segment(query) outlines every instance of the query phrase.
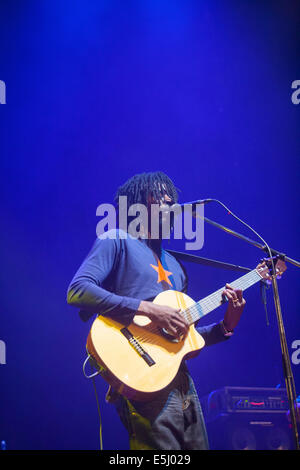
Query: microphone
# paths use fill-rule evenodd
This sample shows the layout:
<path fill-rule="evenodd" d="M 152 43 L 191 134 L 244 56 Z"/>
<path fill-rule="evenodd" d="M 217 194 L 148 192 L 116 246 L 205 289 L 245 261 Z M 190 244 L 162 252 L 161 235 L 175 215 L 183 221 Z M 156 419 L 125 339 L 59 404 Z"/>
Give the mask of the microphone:
<path fill-rule="evenodd" d="M 185 208 L 189 208 L 187 209 L 190 210 L 193 217 L 196 217 L 197 213 L 197 207 L 199 207 L 199 205 L 203 205 L 214 201 L 214 199 L 208 198 L 204 199 L 201 199 L 179 204 L 182 213 L 184 212 Z"/>
<path fill-rule="evenodd" d="M 204 204 L 215 201 L 213 200 L 215 199 L 208 198 L 206 199 L 202 199 L 189 202 L 179 204 L 180 207 L 181 205 L 181 208 L 184 208 L 184 206 L 190 205 L 192 206 L 192 210 L 195 210 L 195 206 L 198 204 Z"/>
<path fill-rule="evenodd" d="M 191 211 L 192 216 L 195 217 L 197 213 L 197 209 L 198 205 L 203 205 L 207 203 L 215 201 L 215 199 L 207 198 L 205 199 L 201 199 L 183 203 L 176 203 L 172 205 L 171 205 L 167 203 L 163 204 L 160 209 L 164 213 L 169 213 L 169 212 L 174 210 L 175 214 L 181 212 L 182 214 L 185 210 L 186 207 L 188 209 L 187 210 Z"/>

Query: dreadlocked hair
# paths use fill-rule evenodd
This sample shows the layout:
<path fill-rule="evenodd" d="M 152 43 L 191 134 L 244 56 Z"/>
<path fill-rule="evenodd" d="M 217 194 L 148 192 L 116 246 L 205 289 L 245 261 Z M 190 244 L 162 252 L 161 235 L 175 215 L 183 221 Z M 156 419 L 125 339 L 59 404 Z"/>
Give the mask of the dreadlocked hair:
<path fill-rule="evenodd" d="M 169 177 L 163 172 L 158 171 L 156 172 L 148 172 L 135 175 L 128 180 L 121 186 L 118 189 L 114 199 L 118 208 L 118 200 L 120 196 L 127 196 L 127 206 L 137 203 L 148 205 L 149 194 L 157 204 L 165 193 L 171 198 L 173 203 L 177 203 L 178 199 L 178 194 L 177 189 Z"/>

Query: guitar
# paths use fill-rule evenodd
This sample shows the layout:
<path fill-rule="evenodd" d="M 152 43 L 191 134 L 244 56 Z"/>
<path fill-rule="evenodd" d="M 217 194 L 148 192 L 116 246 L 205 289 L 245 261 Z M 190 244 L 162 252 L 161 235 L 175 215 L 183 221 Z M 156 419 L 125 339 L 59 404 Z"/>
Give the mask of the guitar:
<path fill-rule="evenodd" d="M 148 317 L 136 315 L 131 324 L 127 327 L 108 317 L 99 315 L 94 321 L 87 339 L 87 351 L 96 362 L 100 373 L 105 380 L 117 391 L 128 398 L 141 401 L 151 399 L 164 388 L 168 386 L 175 377 L 183 360 L 196 356 L 205 345 L 205 341 L 195 328 L 194 323 L 224 303 L 222 295 L 223 287 L 208 296 L 197 302 L 184 293 L 173 290 L 166 290 L 157 295 L 153 302 L 160 305 L 167 305 L 174 308 L 180 308 L 182 314 L 190 326 L 188 333 L 183 339 L 177 339 L 164 330 L 152 323 Z M 229 284 L 235 289 L 245 290 L 260 281 L 271 281 L 270 260 L 265 260 L 253 270 Z M 286 269 L 285 262 L 277 258 L 274 262 L 276 272 L 276 276 L 281 276 Z"/>

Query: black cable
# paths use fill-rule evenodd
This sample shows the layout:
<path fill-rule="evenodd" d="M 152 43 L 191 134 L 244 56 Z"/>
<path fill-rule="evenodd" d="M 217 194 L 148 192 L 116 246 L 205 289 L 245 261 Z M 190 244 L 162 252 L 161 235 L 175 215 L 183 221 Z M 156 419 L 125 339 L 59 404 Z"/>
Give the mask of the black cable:
<path fill-rule="evenodd" d="M 101 370 L 101 368 L 96 362 L 92 356 L 90 355 L 88 351 L 87 352 L 88 355 L 83 364 L 83 372 L 85 377 L 89 379 L 92 379 L 93 386 L 96 399 L 98 413 L 99 419 L 99 432 L 100 448 L 101 452 L 103 449 L 102 428 L 102 419 L 100 410 L 100 406 L 98 396 L 96 385 L 94 380 L 96 376 L 100 374 Z M 87 375 L 85 371 L 85 367 L 88 360 L 92 369 L 96 370 L 96 372 L 90 375 Z"/>
<path fill-rule="evenodd" d="M 100 410 L 100 406 L 99 402 L 98 395 L 95 382 L 95 378 L 93 377 L 92 376 L 92 381 L 96 399 L 98 413 L 99 419 L 99 434 L 100 448 L 101 452 L 103 449 L 102 430 L 102 419 Z"/>

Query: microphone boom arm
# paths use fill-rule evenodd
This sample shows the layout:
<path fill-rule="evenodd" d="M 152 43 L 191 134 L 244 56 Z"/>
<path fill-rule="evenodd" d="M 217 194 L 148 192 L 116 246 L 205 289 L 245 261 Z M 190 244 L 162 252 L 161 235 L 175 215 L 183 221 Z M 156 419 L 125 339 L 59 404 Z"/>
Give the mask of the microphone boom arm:
<path fill-rule="evenodd" d="M 208 217 L 203 217 L 204 221 L 230 234 L 245 241 L 250 244 L 258 248 L 267 253 L 269 253 L 267 246 L 262 244 L 247 237 L 237 232 L 233 231 L 233 230 L 218 223 L 207 218 Z M 280 257 L 281 258 L 297 267 L 300 267 L 300 262 L 293 259 L 278 251 L 274 249 L 270 248 L 271 252 L 273 256 L 279 255 Z"/>

